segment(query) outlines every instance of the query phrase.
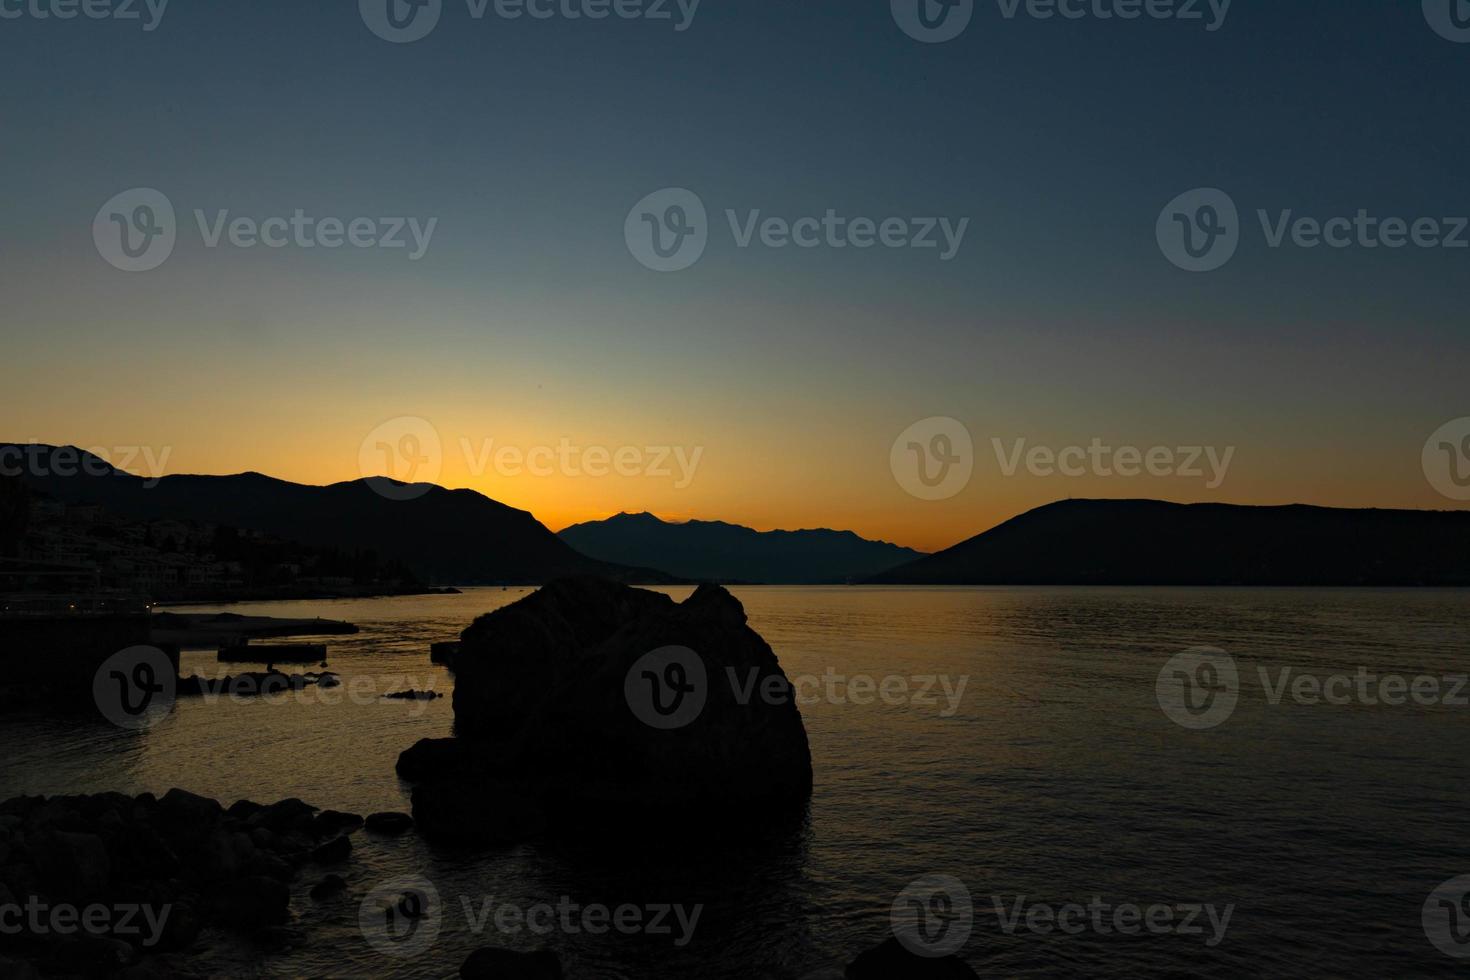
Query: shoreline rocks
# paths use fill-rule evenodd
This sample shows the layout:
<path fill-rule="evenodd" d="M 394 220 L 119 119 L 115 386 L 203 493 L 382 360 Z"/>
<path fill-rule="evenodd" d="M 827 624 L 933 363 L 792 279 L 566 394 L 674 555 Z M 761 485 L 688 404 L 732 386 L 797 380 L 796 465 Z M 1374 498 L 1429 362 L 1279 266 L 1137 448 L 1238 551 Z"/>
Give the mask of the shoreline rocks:
<path fill-rule="evenodd" d="M 362 818 L 318 809 L 295 798 L 267 805 L 241 800 L 226 808 L 217 801 L 175 788 L 162 796 L 104 793 L 86 796 L 19 797 L 0 803 L 0 899 L 27 907 L 80 910 L 97 921 L 82 920 L 70 933 L 23 924 L 20 934 L 0 936 L 0 956 L 17 955 L 46 974 L 105 976 L 149 958 L 189 950 L 206 927 L 238 933 L 266 947 L 277 945 L 291 919 L 291 881 L 308 862 L 326 857 L 345 860 L 352 848 L 346 835 Z"/>

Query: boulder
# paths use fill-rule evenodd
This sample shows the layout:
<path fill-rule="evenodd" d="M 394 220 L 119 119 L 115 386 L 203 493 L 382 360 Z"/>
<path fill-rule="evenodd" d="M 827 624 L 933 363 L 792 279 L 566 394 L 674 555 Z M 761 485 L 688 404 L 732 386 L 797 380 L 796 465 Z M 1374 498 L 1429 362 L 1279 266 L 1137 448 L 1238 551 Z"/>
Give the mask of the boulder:
<path fill-rule="evenodd" d="M 351 839 L 342 835 L 319 845 L 311 851 L 310 857 L 313 862 L 319 864 L 335 864 L 347 861 L 352 851 Z"/>
<path fill-rule="evenodd" d="M 347 886 L 346 881 L 340 875 L 328 874 L 316 885 L 311 888 L 309 894 L 312 899 L 318 901 L 324 901 L 334 897 L 345 891 Z"/>
<path fill-rule="evenodd" d="M 481 617 L 464 631 L 456 664 L 455 727 L 459 748 L 422 742 L 399 760 L 400 773 L 424 778 L 414 795 L 414 815 L 424 833 L 439 827 L 473 828 L 477 809 L 503 797 L 528 800 L 543 808 L 552 822 L 585 829 L 587 812 L 597 812 L 600 824 L 638 823 L 657 812 L 666 826 L 702 826 L 709 821 L 800 816 L 811 792 L 812 774 L 808 741 L 791 687 L 769 645 L 748 626 L 742 605 L 722 587 L 705 585 L 680 604 L 666 595 L 595 578 L 557 580 L 522 600 Z M 656 652 L 678 647 L 676 671 Z M 456 791 L 430 789 L 435 783 L 451 783 Z"/>
<path fill-rule="evenodd" d="M 293 831 L 300 832 L 311 832 L 317 809 L 296 798 L 290 798 L 264 807 L 249 818 L 250 825 L 263 827 L 277 834 L 284 835 Z"/>
<path fill-rule="evenodd" d="M 480 758 L 469 741 L 452 738 L 424 738 L 400 754 L 396 764 L 396 772 L 400 778 L 413 782 L 419 782 L 462 774 L 475 770 Z"/>
<path fill-rule="evenodd" d="M 314 820 L 315 832 L 320 836 L 327 836 L 344 832 L 350 832 L 360 828 L 364 825 L 364 820 L 360 815 L 332 810 L 326 810 L 316 815 Z"/>
<path fill-rule="evenodd" d="M 94 834 L 44 830 L 28 837 L 28 845 L 38 878 L 45 884 L 45 896 L 53 901 L 85 904 L 101 896 L 109 881 L 111 862 L 102 838 Z"/>
<path fill-rule="evenodd" d="M 413 818 L 408 814 L 397 812 L 378 812 L 368 816 L 365 823 L 365 829 L 370 832 L 387 835 L 391 835 L 404 833 L 413 828 Z"/>
<path fill-rule="evenodd" d="M 253 931 L 287 923 L 289 916 L 290 888 L 284 883 L 268 877 L 248 877 L 235 880 L 215 894 L 213 905 L 215 914 L 225 925 L 247 931 Z"/>
<path fill-rule="evenodd" d="M 531 952 L 520 952 L 494 947 L 484 947 L 472 953 L 460 967 L 459 976 L 464 980 L 561 980 L 564 976 L 559 959 L 555 953 L 547 950 Z"/>
<path fill-rule="evenodd" d="M 970 966 L 956 956 L 924 957 L 911 952 L 894 937 L 890 937 L 878 946 L 863 953 L 846 967 L 845 980 L 889 980 L 896 977 L 910 978 L 916 980 L 978 980 L 979 976 Z"/>

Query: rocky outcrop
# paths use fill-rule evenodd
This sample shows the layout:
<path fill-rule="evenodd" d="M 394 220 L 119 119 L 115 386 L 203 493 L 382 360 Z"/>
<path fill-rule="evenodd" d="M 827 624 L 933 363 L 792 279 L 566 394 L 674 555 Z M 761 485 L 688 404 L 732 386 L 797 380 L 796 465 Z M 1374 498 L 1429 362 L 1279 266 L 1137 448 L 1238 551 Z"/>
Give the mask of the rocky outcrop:
<path fill-rule="evenodd" d="M 769 818 L 802 813 L 813 783 L 809 747 L 793 691 L 769 645 L 748 625 L 741 604 L 722 587 L 702 586 L 682 604 L 665 595 L 596 578 L 559 580 L 520 601 L 478 618 L 462 635 L 454 697 L 456 739 L 421 742 L 399 758 L 399 774 L 420 784 L 414 792 L 414 818 L 424 835 L 499 840 L 521 838 L 541 825 L 550 830 L 563 822 L 584 831 L 589 812 L 603 825 L 660 814 L 663 827 L 758 815 Z"/>
<path fill-rule="evenodd" d="M 563 980 L 563 973 L 559 959 L 554 952 L 543 950 L 526 953 L 493 947 L 486 947 L 473 952 L 461 966 L 459 973 L 461 980 Z"/>
<path fill-rule="evenodd" d="M 366 818 L 365 827 L 369 832 L 386 835 L 396 835 L 405 833 L 413 828 L 413 818 L 405 813 L 384 811 L 371 814 Z"/>
<path fill-rule="evenodd" d="M 120 912 L 64 936 L 53 929 L 2 936 L 7 956 L 13 952 L 36 964 L 43 974 L 102 976 L 136 964 L 143 957 L 189 948 L 203 928 L 214 927 L 246 934 L 266 944 L 290 919 L 290 885 L 297 870 L 324 847 L 340 853 L 347 839 L 337 835 L 343 815 L 321 821 L 314 807 L 293 798 L 267 806 L 243 800 L 226 809 L 216 801 L 175 789 L 160 798 L 107 793 L 90 796 L 18 797 L 0 805 L 0 897 L 25 905 L 140 909 L 124 918 Z"/>
<path fill-rule="evenodd" d="M 890 980 L 897 977 L 911 978 L 915 980 L 978 980 L 979 975 L 966 963 L 956 956 L 924 957 L 912 952 L 891 936 L 878 946 L 864 952 L 848 965 L 844 975 L 847 980 Z"/>

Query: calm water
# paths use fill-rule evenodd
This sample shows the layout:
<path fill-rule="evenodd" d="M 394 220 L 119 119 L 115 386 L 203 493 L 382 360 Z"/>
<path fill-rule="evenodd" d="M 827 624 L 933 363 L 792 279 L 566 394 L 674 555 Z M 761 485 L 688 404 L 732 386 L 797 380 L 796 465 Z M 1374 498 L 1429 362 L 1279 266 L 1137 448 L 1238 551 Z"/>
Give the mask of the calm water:
<path fill-rule="evenodd" d="M 468 855 L 431 848 L 412 835 L 387 841 L 356 834 L 348 898 L 321 906 L 304 895 L 316 874 L 298 879 L 295 911 L 311 940 L 305 949 L 261 961 L 224 946 L 207 963 L 224 975 L 449 977 L 478 945 L 556 948 L 572 978 L 801 977 L 842 963 L 886 936 L 893 898 L 916 877 L 940 873 L 962 880 L 974 898 L 974 930 L 962 953 L 984 976 L 1456 976 L 1470 967 L 1436 950 L 1425 936 L 1420 910 L 1433 887 L 1470 870 L 1466 777 L 1470 748 L 1470 706 L 1269 703 L 1256 668 L 1311 674 L 1462 674 L 1470 670 L 1470 597 L 1463 592 L 1242 590 L 744 588 L 736 593 L 790 676 L 825 674 L 969 679 L 953 714 L 937 686 L 936 704 L 822 699 L 803 705 L 817 781 L 807 827 L 795 836 L 748 835 L 701 856 L 636 841 L 527 846 Z M 475 615 L 526 594 L 495 589 L 450 596 L 233 606 L 263 615 L 342 617 L 362 626 L 361 635 L 331 639 L 331 667 L 364 696 L 323 703 L 314 694 L 280 703 L 186 702 L 163 724 L 141 735 L 97 725 L 29 718 L 0 720 L 6 753 L 0 795 L 113 790 L 160 793 L 175 785 L 224 800 L 300 797 L 319 806 L 362 812 L 409 807 L 392 767 L 399 752 L 420 738 L 450 733 L 451 704 L 384 702 L 370 696 L 411 687 L 450 691 L 453 679 L 428 663 L 428 643 L 454 637 Z M 473 934 L 463 905 L 556 903 L 563 895 L 580 904 L 704 903 L 692 942 L 680 950 L 668 936 Z M 1200 935 L 1041 934 L 1004 928 L 1017 903 L 1234 906 L 1223 941 Z M 399 875 L 426 876 L 445 900 L 442 934 L 427 953 L 405 962 L 373 951 L 357 930 L 357 897 Z M 1177 726 L 1160 710 L 1155 680 L 1170 655 L 1200 644 L 1224 648 L 1240 667 L 1239 705 L 1222 725 L 1200 732 Z M 186 670 L 215 673 L 212 655 L 185 653 Z"/>

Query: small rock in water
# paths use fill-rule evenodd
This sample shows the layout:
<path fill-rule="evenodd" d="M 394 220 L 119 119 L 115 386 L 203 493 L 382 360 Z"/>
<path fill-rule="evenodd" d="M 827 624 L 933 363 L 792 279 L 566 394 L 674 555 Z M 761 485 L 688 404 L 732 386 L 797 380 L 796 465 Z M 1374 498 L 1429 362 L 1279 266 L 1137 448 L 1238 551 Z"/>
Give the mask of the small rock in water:
<path fill-rule="evenodd" d="M 493 947 L 486 947 L 473 952 L 460 967 L 459 976 L 464 980 L 561 980 L 564 976 L 559 959 L 555 953 L 547 950 L 526 953 Z"/>
<path fill-rule="evenodd" d="M 890 937 L 878 946 L 859 955 L 846 969 L 847 980 L 889 980 L 898 976 L 918 980 L 978 980 L 979 975 L 967 964 L 956 956 L 926 957 L 913 953 L 895 938 Z"/>
<path fill-rule="evenodd" d="M 345 879 L 336 874 L 328 874 L 317 885 L 313 886 L 309 893 L 311 898 L 317 901 L 323 901 L 333 897 L 345 891 L 347 886 Z"/>
<path fill-rule="evenodd" d="M 352 848 L 350 838 L 341 835 L 318 846 L 311 851 L 311 860 L 318 864 L 333 864 L 345 862 L 349 858 Z"/>
<path fill-rule="evenodd" d="M 365 823 L 366 829 L 371 832 L 383 834 L 401 834 L 413 828 L 413 818 L 407 814 L 399 812 L 378 812 L 368 816 Z"/>
<path fill-rule="evenodd" d="M 315 817 L 315 827 L 319 837 L 344 832 L 350 832 L 363 826 L 364 820 L 360 815 L 332 810 L 327 810 L 322 812 Z"/>

